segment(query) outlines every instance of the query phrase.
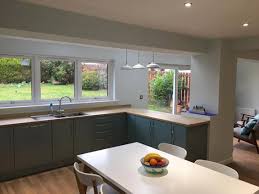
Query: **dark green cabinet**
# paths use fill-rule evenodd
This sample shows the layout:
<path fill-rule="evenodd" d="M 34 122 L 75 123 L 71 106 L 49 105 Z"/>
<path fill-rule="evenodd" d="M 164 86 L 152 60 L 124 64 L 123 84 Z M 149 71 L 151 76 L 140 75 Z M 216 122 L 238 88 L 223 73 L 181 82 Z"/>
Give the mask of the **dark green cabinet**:
<path fill-rule="evenodd" d="M 53 160 L 58 162 L 67 161 L 71 161 L 73 158 L 73 146 L 74 148 L 73 141 L 74 132 L 73 127 L 74 121 L 70 119 L 63 119 L 65 120 L 60 120 L 52 121 L 53 142 Z"/>
<path fill-rule="evenodd" d="M 129 142 L 139 142 L 153 147 L 157 149 L 160 143 L 168 143 L 176 145 L 182 147 L 186 149 L 188 153 L 186 158 L 191 161 L 195 161 L 197 159 L 207 159 L 207 133 L 208 125 L 203 125 L 191 127 L 187 127 L 180 125 L 175 124 L 168 122 L 157 120 L 129 114 L 127 118 L 128 124 L 128 136 Z"/>
<path fill-rule="evenodd" d="M 127 117 L 127 126 L 128 142 L 131 143 L 136 142 L 136 116 L 131 114 L 128 114 Z"/>
<path fill-rule="evenodd" d="M 113 116 L 113 135 L 113 146 L 117 146 L 128 143 L 127 123 L 127 115 L 125 114 L 117 114 Z"/>
<path fill-rule="evenodd" d="M 152 141 L 151 128 L 151 124 L 150 119 L 142 117 L 137 116 L 136 119 L 136 141 L 142 143 L 146 145 L 152 146 Z"/>
<path fill-rule="evenodd" d="M 95 151 L 94 142 L 95 134 L 94 125 L 94 121 L 93 117 L 81 117 L 83 118 L 79 118 L 75 119 L 75 123 L 74 142 L 74 154 L 76 155 L 93 151 L 94 149 Z"/>
<path fill-rule="evenodd" d="M 162 121 L 154 120 L 152 122 L 151 120 L 152 134 L 152 147 L 158 149 L 158 145 L 161 143 L 168 143 L 172 144 L 173 136 L 173 132 L 172 123 Z"/>
<path fill-rule="evenodd" d="M 20 170 L 24 169 L 37 167 L 48 164 L 48 163 L 52 162 L 52 137 L 51 126 L 50 122 L 40 122 L 42 123 L 23 125 L 14 127 L 14 149 L 15 165 L 15 169 Z"/>
<path fill-rule="evenodd" d="M 13 149 L 13 129 L 10 127 L 0 127 L 0 154 L 1 158 L 0 167 L 0 174 L 1 174 L 13 171 L 14 167 L 14 157 L 13 159 L 14 154 Z"/>

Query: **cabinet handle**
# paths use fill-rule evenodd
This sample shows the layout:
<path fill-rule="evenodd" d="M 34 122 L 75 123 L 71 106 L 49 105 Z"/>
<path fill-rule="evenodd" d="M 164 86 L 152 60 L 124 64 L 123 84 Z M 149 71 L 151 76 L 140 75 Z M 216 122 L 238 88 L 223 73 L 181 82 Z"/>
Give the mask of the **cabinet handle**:
<path fill-rule="evenodd" d="M 32 125 L 30 126 L 31 128 L 42 127 L 46 126 L 46 124 L 40 124 L 38 125 Z"/>

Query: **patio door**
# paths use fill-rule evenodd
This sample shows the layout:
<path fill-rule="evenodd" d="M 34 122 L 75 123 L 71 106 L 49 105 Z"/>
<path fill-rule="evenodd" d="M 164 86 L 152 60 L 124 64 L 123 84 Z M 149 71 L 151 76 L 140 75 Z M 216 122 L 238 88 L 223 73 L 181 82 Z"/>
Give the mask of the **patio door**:
<path fill-rule="evenodd" d="M 187 71 L 179 70 L 179 67 L 174 65 L 161 65 L 161 69 L 148 69 L 148 92 L 149 98 L 148 105 L 148 109 L 163 112 L 175 114 L 181 113 L 181 111 L 185 111 L 189 104 L 190 94 L 190 70 Z M 186 66 L 181 67 L 181 68 L 186 67 Z M 188 65 L 187 69 L 190 67 Z"/>

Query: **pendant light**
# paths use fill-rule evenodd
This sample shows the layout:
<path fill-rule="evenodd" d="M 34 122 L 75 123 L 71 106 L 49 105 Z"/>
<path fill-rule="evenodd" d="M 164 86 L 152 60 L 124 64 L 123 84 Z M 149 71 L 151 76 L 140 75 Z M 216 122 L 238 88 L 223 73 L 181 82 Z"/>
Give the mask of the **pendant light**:
<path fill-rule="evenodd" d="M 160 66 L 154 62 L 154 51 L 153 54 L 153 58 L 152 62 L 147 65 L 147 68 L 152 68 L 153 69 L 160 68 Z"/>
<path fill-rule="evenodd" d="M 128 52 L 126 48 L 126 52 L 125 56 L 126 58 L 125 65 L 120 68 L 123 70 L 132 70 L 132 68 L 129 64 L 128 66 Z"/>
<path fill-rule="evenodd" d="M 144 67 L 141 63 L 140 65 L 140 59 L 139 61 L 140 57 L 140 53 L 138 50 L 138 63 L 131 68 L 136 69 L 145 69 L 145 65 Z"/>

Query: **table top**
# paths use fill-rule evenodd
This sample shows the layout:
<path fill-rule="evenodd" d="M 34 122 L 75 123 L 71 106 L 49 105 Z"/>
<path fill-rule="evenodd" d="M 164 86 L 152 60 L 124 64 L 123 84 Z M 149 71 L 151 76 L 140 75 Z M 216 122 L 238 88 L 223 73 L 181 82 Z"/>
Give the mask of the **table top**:
<path fill-rule="evenodd" d="M 233 178 L 190 162 L 168 154 L 140 143 L 133 143 L 84 154 L 78 155 L 78 159 L 96 172 L 127 193 L 142 194 L 167 194 L 171 193 L 184 194 L 254 194 L 259 191 L 258 187 L 248 183 Z M 160 175 L 153 175 L 145 172 L 140 162 L 140 159 L 150 152 L 154 152 L 159 154 L 163 157 L 166 157 L 170 162 L 167 168 L 167 172 Z"/>

